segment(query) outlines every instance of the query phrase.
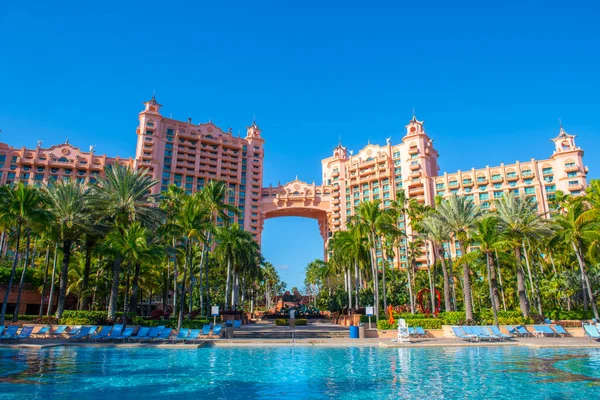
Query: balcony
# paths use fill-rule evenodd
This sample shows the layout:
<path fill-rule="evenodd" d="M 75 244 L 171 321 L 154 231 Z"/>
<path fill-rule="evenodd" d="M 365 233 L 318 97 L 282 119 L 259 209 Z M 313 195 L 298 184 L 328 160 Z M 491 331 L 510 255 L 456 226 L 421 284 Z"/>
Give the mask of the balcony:
<path fill-rule="evenodd" d="M 340 203 L 340 199 L 338 198 L 333 198 L 332 203 L 334 205 L 339 205 Z"/>
<path fill-rule="evenodd" d="M 409 175 L 411 179 L 412 178 L 417 178 L 421 177 L 422 173 L 419 171 L 415 171 L 413 172 Z"/>
<path fill-rule="evenodd" d="M 515 175 L 507 175 L 506 178 L 507 181 L 514 181 L 519 179 L 519 178 L 518 174 L 513 174 Z"/>
<path fill-rule="evenodd" d="M 579 167 L 575 164 L 573 165 L 566 165 L 565 167 L 565 171 L 568 172 L 574 172 L 579 171 Z"/>
<path fill-rule="evenodd" d="M 332 225 L 336 227 L 339 227 L 341 225 L 341 221 L 339 219 L 337 220 L 333 220 Z"/>
<path fill-rule="evenodd" d="M 419 149 L 416 147 L 411 147 L 408 151 L 409 154 L 412 155 L 417 154 L 419 153 Z"/>
<path fill-rule="evenodd" d="M 339 171 L 333 171 L 332 176 L 333 177 L 339 177 L 340 173 L 339 175 Z"/>
<path fill-rule="evenodd" d="M 463 181 L 463 182 L 462 186 L 465 187 L 472 187 L 474 184 L 472 180 L 466 180 L 468 181 Z"/>
<path fill-rule="evenodd" d="M 488 182 L 488 181 L 487 177 L 478 177 L 477 180 L 477 184 L 487 184 Z"/>
<path fill-rule="evenodd" d="M 335 212 L 339 212 L 340 210 L 340 206 L 336 206 L 338 205 L 334 206 L 333 205 L 332 210 Z"/>
<path fill-rule="evenodd" d="M 450 188 L 458 188 L 458 186 L 459 186 L 457 181 L 451 181 L 451 183 L 450 181 L 448 185 L 449 187 Z"/>
<path fill-rule="evenodd" d="M 494 183 L 499 183 L 503 182 L 503 180 L 502 176 L 492 176 L 491 178 L 491 182 Z"/>
<path fill-rule="evenodd" d="M 420 164 L 418 162 L 416 163 L 411 163 L 409 168 L 412 170 L 417 170 L 421 168 Z"/>
<path fill-rule="evenodd" d="M 569 191 L 583 190 L 583 185 L 579 182 L 575 183 L 569 183 L 568 187 Z"/>

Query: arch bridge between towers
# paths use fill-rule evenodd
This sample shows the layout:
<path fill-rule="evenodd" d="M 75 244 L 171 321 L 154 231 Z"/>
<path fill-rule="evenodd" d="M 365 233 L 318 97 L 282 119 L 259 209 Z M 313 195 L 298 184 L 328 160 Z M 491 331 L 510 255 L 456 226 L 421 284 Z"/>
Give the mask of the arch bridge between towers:
<path fill-rule="evenodd" d="M 329 186 L 312 184 L 296 179 L 283 185 L 279 184 L 277 187 L 270 186 L 262 189 L 261 206 L 261 221 L 264 225 L 264 220 L 272 218 L 291 216 L 302 217 L 316 219 L 318 223 L 320 233 L 324 242 L 323 246 L 325 259 L 326 257 L 326 247 L 327 241 L 331 227 L 332 210 L 331 195 L 332 188 Z M 287 234 L 292 238 L 294 237 L 294 231 Z M 263 226 L 261 224 L 260 231 L 262 233 Z"/>

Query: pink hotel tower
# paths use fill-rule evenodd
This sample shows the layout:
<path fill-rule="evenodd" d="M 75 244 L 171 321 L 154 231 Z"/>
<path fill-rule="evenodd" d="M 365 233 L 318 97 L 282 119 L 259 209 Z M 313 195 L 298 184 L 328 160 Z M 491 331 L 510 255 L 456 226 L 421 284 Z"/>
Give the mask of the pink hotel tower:
<path fill-rule="evenodd" d="M 259 244 L 265 219 L 283 216 L 300 216 L 316 219 L 325 244 L 333 232 L 345 229 L 345 222 L 363 200 L 380 200 L 385 208 L 395 199 L 397 191 L 403 189 L 408 197 L 432 206 L 436 196 L 448 197 L 454 194 L 468 197 L 485 209 L 493 209 L 493 200 L 507 193 L 536 199 L 540 213 L 549 212 L 549 201 L 557 190 L 577 195 L 585 189 L 587 169 L 583 164 L 583 150 L 575 145 L 575 136 L 566 133 L 561 126 L 558 136 L 553 139 L 554 150 L 550 158 L 441 174 L 438 165 L 438 154 L 423 127 L 423 123 L 413 116 L 400 143 L 393 145 L 389 139 L 385 145 L 369 144 L 355 155 L 340 144 L 334 148 L 332 156 L 322 160 L 323 180 L 321 186 L 296 179 L 284 185 L 263 187 L 264 140 L 256 123 L 248 127 L 244 138 L 232 136 L 231 129 L 226 133 L 211 122 L 194 125 L 191 120 L 179 121 L 160 115 L 161 106 L 152 96 L 139 115 L 138 138 L 135 158 L 109 157 L 95 154 L 93 147 L 85 152 L 67 143 L 42 148 L 40 141 L 35 149 L 15 148 L 0 142 L 0 185 L 13 183 L 40 184 L 65 179 L 93 182 L 104 173 L 105 166 L 118 164 L 147 170 L 159 183 L 154 189 L 156 193 L 166 190 L 168 185 L 175 184 L 189 193 L 199 190 L 210 180 L 225 181 L 231 190 L 225 201 L 240 208 L 241 216 L 229 215 L 230 222 L 237 222 L 252 234 Z M 402 251 L 393 259 L 396 266 L 404 267 L 406 256 Z M 424 251 L 416 265 L 424 266 L 428 257 Z M 452 245 L 451 253 L 461 252 Z M 410 226 L 406 228 L 410 237 Z"/>

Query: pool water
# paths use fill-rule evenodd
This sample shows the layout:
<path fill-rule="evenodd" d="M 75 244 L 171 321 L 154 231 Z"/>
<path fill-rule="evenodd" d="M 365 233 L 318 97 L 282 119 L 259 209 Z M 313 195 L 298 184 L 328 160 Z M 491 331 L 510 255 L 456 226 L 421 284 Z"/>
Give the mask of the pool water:
<path fill-rule="evenodd" d="M 600 399 L 600 349 L 536 349 L 520 347 L 379 348 L 375 347 L 327 348 L 316 347 L 162 349 L 148 348 L 90 348 L 58 347 L 39 350 L 17 349 L 0 349 L 0 399 L 170 399 L 244 399 L 248 398 L 289 399 L 451 399 L 455 398 L 504 399 Z"/>

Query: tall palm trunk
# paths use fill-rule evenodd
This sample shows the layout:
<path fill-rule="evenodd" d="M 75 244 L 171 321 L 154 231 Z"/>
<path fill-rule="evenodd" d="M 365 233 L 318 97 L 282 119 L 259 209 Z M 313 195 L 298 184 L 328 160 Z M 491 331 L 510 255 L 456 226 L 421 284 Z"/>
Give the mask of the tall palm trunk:
<path fill-rule="evenodd" d="M 126 325 L 127 323 L 128 315 L 130 312 L 130 284 L 131 266 L 132 262 L 128 260 L 127 265 L 126 282 L 126 286 L 124 296 L 124 303 L 123 324 Z"/>
<path fill-rule="evenodd" d="M 91 295 L 89 291 L 89 280 L 91 265 L 92 243 L 91 239 L 87 235 L 85 246 L 85 260 L 83 280 L 82 287 L 83 285 L 83 289 L 82 310 L 88 310 L 90 301 Z"/>
<path fill-rule="evenodd" d="M 444 294 L 445 312 L 452 312 L 451 297 L 451 291 L 448 273 L 444 255 L 443 246 L 440 246 L 437 250 L 438 252 L 438 256 L 440 260 L 442 268 L 443 277 L 444 285 Z"/>
<path fill-rule="evenodd" d="M 496 270 L 492 253 L 486 253 L 487 261 L 489 265 L 488 271 L 492 288 L 492 293 L 489 295 L 493 295 L 493 298 L 496 310 L 499 310 L 500 306 L 500 295 L 498 285 Z"/>
<path fill-rule="evenodd" d="M 177 295 L 178 291 L 177 284 L 178 276 L 177 259 L 177 255 L 176 240 L 174 236 L 172 239 L 172 246 L 174 254 L 173 255 L 173 315 L 176 311 L 177 307 Z"/>
<path fill-rule="evenodd" d="M 452 298 L 452 307 L 453 311 L 457 311 L 457 301 L 456 290 L 455 279 L 453 269 L 453 264 L 451 255 L 449 255 L 448 260 L 449 281 L 451 286 Z"/>
<path fill-rule="evenodd" d="M 413 262 L 411 259 L 407 264 L 407 275 L 408 283 L 409 295 L 411 314 L 415 314 L 415 304 L 413 292 L 413 280 L 412 278 Z"/>
<path fill-rule="evenodd" d="M 130 308 L 133 312 L 137 312 L 137 309 L 139 300 L 139 278 L 141 267 L 141 263 L 137 262 L 135 265 L 133 278 L 132 283 L 132 291 L 130 303 Z"/>
<path fill-rule="evenodd" d="M 371 235 L 371 241 L 372 245 L 370 247 L 371 259 L 371 263 L 373 278 L 373 282 L 374 310 L 376 315 L 376 319 L 380 318 L 379 317 L 379 297 L 378 276 L 377 267 L 376 248 L 376 244 L 374 235 Z"/>
<path fill-rule="evenodd" d="M 225 309 L 227 309 L 228 303 L 228 299 L 231 283 L 231 257 L 228 257 L 227 262 L 226 282 L 225 291 Z"/>
<path fill-rule="evenodd" d="M 535 274 L 535 270 L 532 269 L 530 264 L 528 250 L 525 244 L 525 240 L 522 241 L 522 247 L 528 271 L 531 287 L 531 295 L 535 300 L 539 315 L 543 315 L 542 309 L 541 298 L 540 292 L 537 283 L 537 278 Z"/>
<path fill-rule="evenodd" d="M 16 274 L 16 268 L 18 263 L 19 253 L 20 240 L 21 236 L 21 223 L 19 223 L 17 227 L 17 232 L 15 250 L 11 272 L 4 296 L 2 307 L 0 314 L 0 326 L 4 326 L 7 305 L 15 274 Z"/>
<path fill-rule="evenodd" d="M 199 301 L 199 307 L 201 316 L 206 316 L 204 305 L 204 292 L 203 277 L 203 273 L 204 263 L 207 262 L 207 247 L 205 243 L 203 243 L 200 263 L 199 266 L 198 287 Z"/>
<path fill-rule="evenodd" d="M 464 303 L 467 322 L 474 319 L 473 308 L 472 292 L 470 276 L 470 267 L 468 263 L 463 263 L 463 293 Z M 466 252 L 465 242 L 462 239 L 459 243 L 461 249 Z"/>
<path fill-rule="evenodd" d="M 587 273 L 585 261 L 581 253 L 581 243 L 579 242 L 579 246 L 576 245 L 575 242 L 571 242 L 572 246 L 576 254 L 577 258 L 581 271 L 582 276 L 585 284 L 594 315 L 597 320 L 600 319 L 598 312 L 597 306 Z"/>
<path fill-rule="evenodd" d="M 520 246 L 514 246 L 516 267 L 517 283 L 517 289 L 519 300 L 519 305 L 522 313 L 525 318 L 529 318 L 530 314 L 530 306 L 526 291 L 525 277 L 524 272 L 522 267 L 521 256 L 521 251 Z"/>
<path fill-rule="evenodd" d="M 431 314 L 435 316 L 437 312 L 435 298 L 434 281 L 432 275 L 432 265 L 430 264 L 429 257 L 427 257 L 427 268 L 429 283 L 430 296 L 431 306 Z M 435 266 L 435 260 L 436 262 L 435 255 L 434 254 L 433 262 L 433 266 Z"/>
<path fill-rule="evenodd" d="M 48 305 L 46 313 L 47 316 L 50 316 L 52 313 L 52 305 L 54 293 L 55 281 L 56 271 L 58 252 L 58 242 L 55 242 L 55 245 L 53 261 L 53 266 L 51 278 L 51 283 L 49 297 Z"/>
<path fill-rule="evenodd" d="M 39 312 L 39 317 L 42 317 L 44 305 L 47 286 L 48 277 L 49 269 L 49 261 L 50 249 L 50 245 L 48 244 L 47 246 L 45 260 L 45 268 L 44 279 L 41 296 L 41 300 Z"/>
<path fill-rule="evenodd" d="M 499 283 L 500 292 L 502 297 L 503 311 L 507 311 L 505 296 L 503 288 L 502 277 L 500 265 L 497 250 L 495 252 L 496 267 L 497 269 L 497 275 Z"/>
<path fill-rule="evenodd" d="M 22 274 L 20 280 L 14 314 L 13 312 L 12 322 L 16 322 L 18 319 L 19 310 L 23 287 L 25 282 L 25 277 L 28 265 L 29 256 L 30 242 L 30 231 L 28 231 L 27 236 L 26 243 L 25 256 L 23 265 Z"/>
<path fill-rule="evenodd" d="M 59 286 L 59 294 L 56 315 L 56 319 L 61 319 L 65 306 L 66 293 L 68 281 L 68 271 L 71 253 L 71 247 L 72 241 L 68 239 L 63 241 L 63 257 L 62 264 L 60 281 Z"/>
<path fill-rule="evenodd" d="M 491 254 L 488 252 L 486 252 L 486 264 L 487 270 L 489 291 L 494 321 L 494 325 L 497 326 L 499 325 L 498 318 L 498 314 L 497 310 L 498 304 L 497 292 L 494 291 L 494 287 L 493 283 L 495 280 L 495 275 L 493 272 L 493 262 Z"/>
<path fill-rule="evenodd" d="M 186 288 L 186 284 L 188 265 L 189 240 L 189 239 L 186 242 L 184 260 L 182 287 L 180 298 L 180 302 L 178 316 L 178 325 L 177 329 L 180 330 L 182 326 L 183 320 L 183 315 L 185 306 Z"/>
<path fill-rule="evenodd" d="M 387 266 L 385 249 L 384 247 L 383 240 L 380 240 L 380 245 L 382 256 L 382 284 L 383 294 L 384 312 L 388 313 L 387 312 L 388 307 L 387 306 L 387 300 L 386 279 L 386 272 Z"/>
<path fill-rule="evenodd" d="M 108 309 L 107 320 L 111 321 L 115 321 L 116 319 L 117 308 L 120 277 L 122 258 L 120 255 L 117 255 L 113 263 L 112 270 L 112 282 L 110 292 Z"/>
<path fill-rule="evenodd" d="M 359 300 L 358 302 L 359 296 L 359 277 L 358 262 L 355 258 L 354 266 L 355 278 L 355 306 L 357 310 L 359 307 Z"/>
<path fill-rule="evenodd" d="M 347 290 L 349 309 L 350 311 L 353 307 L 352 302 L 352 290 L 351 273 L 350 268 L 347 268 L 346 270 L 346 274 L 348 282 L 348 290 Z"/>

